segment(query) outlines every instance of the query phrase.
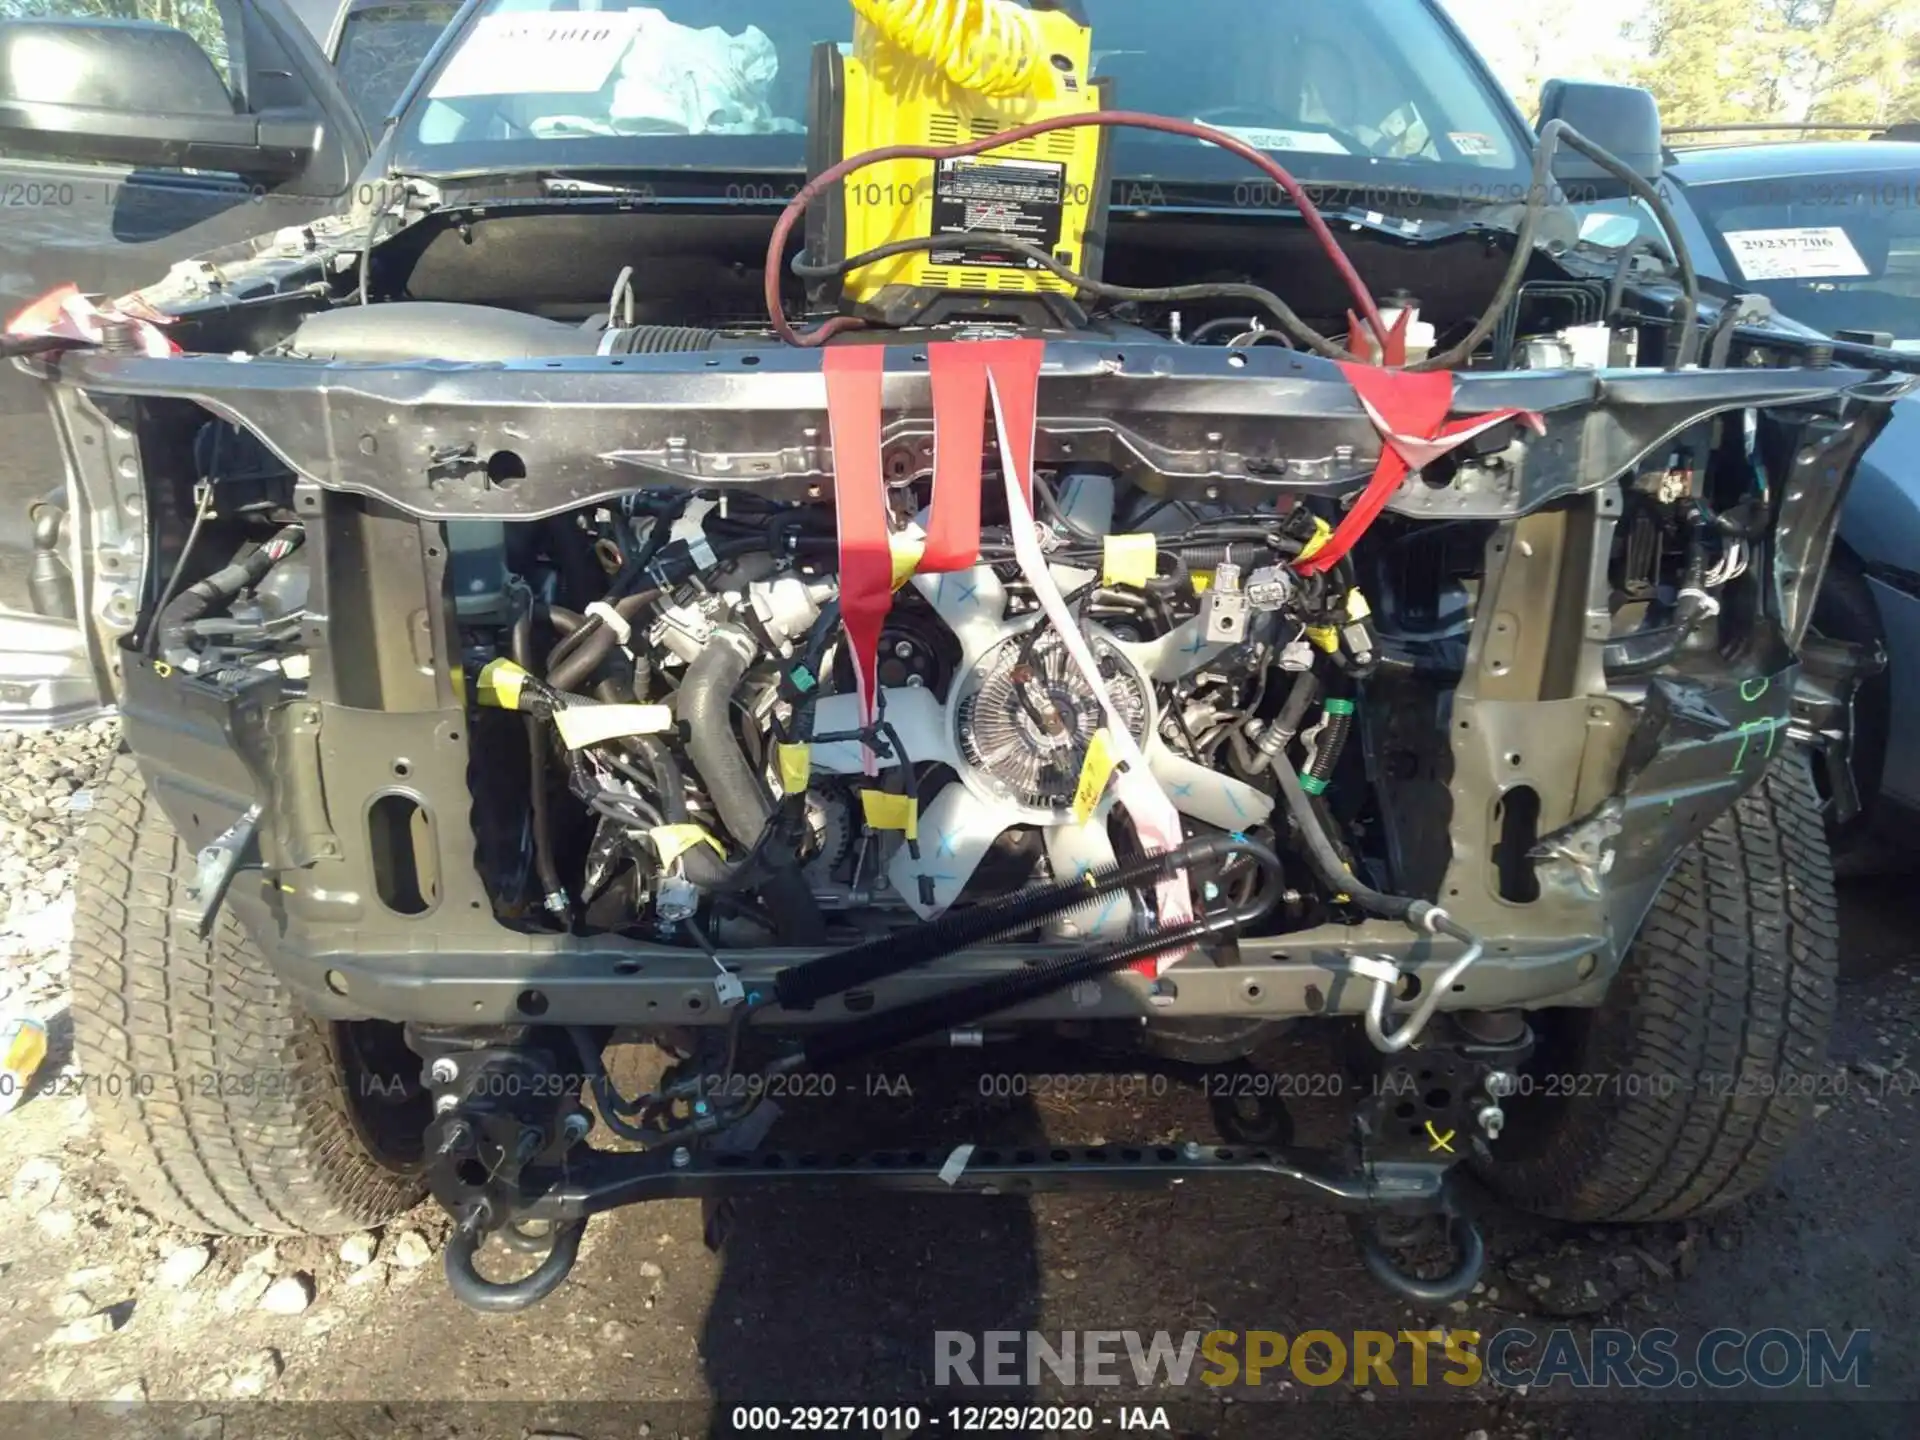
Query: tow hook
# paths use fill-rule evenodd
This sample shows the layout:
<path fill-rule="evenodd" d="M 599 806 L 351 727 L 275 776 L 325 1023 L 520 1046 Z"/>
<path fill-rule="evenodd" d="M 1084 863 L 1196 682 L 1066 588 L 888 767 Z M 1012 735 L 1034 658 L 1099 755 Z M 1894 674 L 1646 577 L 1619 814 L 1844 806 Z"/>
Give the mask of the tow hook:
<path fill-rule="evenodd" d="M 587 1220 L 579 1218 L 532 1230 L 521 1216 L 523 1171 L 562 1164 L 570 1152 L 585 1140 L 592 1124 L 560 1079 L 555 1055 L 514 1035 L 500 1035 L 498 1044 L 443 1044 L 429 1032 L 410 1036 L 415 1049 L 430 1056 L 423 1078 L 434 1094 L 434 1118 L 427 1129 L 428 1180 L 436 1196 L 458 1221 L 444 1255 L 445 1272 L 455 1299 L 477 1311 L 496 1314 L 523 1311 L 551 1294 L 571 1274 Z M 487 1238 L 498 1237 L 507 1251 L 542 1257 L 531 1273 L 512 1281 L 493 1281 L 481 1275 L 474 1258 Z"/>
<path fill-rule="evenodd" d="M 1439 1277 L 1429 1278 L 1413 1274 L 1402 1265 L 1392 1252 L 1406 1249 L 1424 1238 L 1424 1222 L 1418 1226 L 1393 1223 L 1390 1217 L 1353 1216 L 1353 1229 L 1364 1266 L 1378 1283 L 1411 1302 L 1429 1306 L 1445 1305 L 1471 1294 L 1484 1271 L 1485 1255 L 1484 1241 L 1476 1222 L 1461 1212 L 1446 1216 L 1448 1238 L 1455 1255 L 1454 1267 Z"/>

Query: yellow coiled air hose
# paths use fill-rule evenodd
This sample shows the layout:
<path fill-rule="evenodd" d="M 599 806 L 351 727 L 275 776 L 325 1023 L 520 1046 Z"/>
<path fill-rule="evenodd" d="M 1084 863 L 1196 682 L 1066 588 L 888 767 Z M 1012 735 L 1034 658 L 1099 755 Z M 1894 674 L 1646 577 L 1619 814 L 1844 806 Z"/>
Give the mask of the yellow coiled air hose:
<path fill-rule="evenodd" d="M 1032 13 L 1012 0 L 851 0 L 853 7 L 885 43 L 926 64 L 937 66 L 954 84 L 970 92 L 990 96 L 1013 96 L 1031 89 L 1042 66 L 1043 45 Z"/>

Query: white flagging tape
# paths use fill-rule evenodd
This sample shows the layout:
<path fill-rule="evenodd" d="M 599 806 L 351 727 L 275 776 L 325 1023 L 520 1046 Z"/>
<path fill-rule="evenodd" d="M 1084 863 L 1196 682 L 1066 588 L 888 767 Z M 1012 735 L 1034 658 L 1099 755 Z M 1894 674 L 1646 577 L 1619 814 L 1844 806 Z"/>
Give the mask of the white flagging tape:
<path fill-rule="evenodd" d="M 1100 700 L 1119 770 L 1113 781 L 1115 800 L 1125 808 L 1148 852 L 1166 852 L 1177 848 L 1184 842 L 1179 813 L 1150 771 L 1131 730 L 1113 703 L 1095 658 L 1057 586 L 1037 538 L 1035 518 L 1014 463 L 998 381 L 989 373 L 1013 543 L 1019 566 L 1072 661 Z M 1192 916 L 1184 874 L 1161 881 L 1157 888 L 1159 922 L 1167 928 L 1187 923 Z M 1186 952 L 1178 950 L 1155 957 L 1156 973 L 1163 973 Z"/>
<path fill-rule="evenodd" d="M 673 523 L 669 533 L 669 541 L 683 541 L 688 545 L 691 558 L 697 570 L 705 570 L 717 563 L 717 558 L 705 533 L 704 526 L 706 516 L 718 507 L 716 501 L 699 498 L 690 501 L 681 514 Z"/>
<path fill-rule="evenodd" d="M 597 619 L 607 626 L 622 649 L 629 648 L 632 635 L 632 627 L 628 620 L 613 606 L 604 601 L 596 601 L 586 607 L 583 613 L 584 618 Z"/>
<path fill-rule="evenodd" d="M 975 1149 L 973 1143 L 965 1143 L 955 1147 L 949 1155 L 938 1173 L 938 1177 L 942 1183 L 950 1187 L 956 1184 L 964 1172 Z"/>

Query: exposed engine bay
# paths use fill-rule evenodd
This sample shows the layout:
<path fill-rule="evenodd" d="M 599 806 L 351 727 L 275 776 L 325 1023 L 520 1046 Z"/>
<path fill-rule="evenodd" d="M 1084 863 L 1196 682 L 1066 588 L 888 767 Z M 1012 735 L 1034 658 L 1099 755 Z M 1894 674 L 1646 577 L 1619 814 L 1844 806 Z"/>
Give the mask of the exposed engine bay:
<path fill-rule="evenodd" d="M 878 727 L 863 741 L 850 664 L 839 633 L 832 533 L 818 510 L 699 495 L 635 496 L 631 506 L 560 518 L 542 528 L 537 570 L 516 575 L 542 620 L 518 652 L 529 677 L 477 665 L 482 699 L 519 683 L 515 707 L 544 709 L 556 725 L 568 782 L 566 825 L 537 806 L 534 849 L 556 873 L 570 859 L 549 910 L 564 917 L 576 895 L 591 926 L 671 937 L 699 910 L 719 943 L 747 946 L 873 934 L 1112 864 L 1135 843 L 1087 771 L 1107 711 L 1025 585 L 1003 526 L 985 525 L 978 568 L 915 579 L 897 600 L 880 643 Z M 1083 473 L 1038 487 L 1051 508 L 1049 568 L 1078 615 L 1112 705 L 1192 831 L 1267 832 L 1277 798 L 1269 759 L 1304 734 L 1302 773 L 1320 791 L 1335 773 L 1351 726 L 1351 678 L 1371 672 L 1377 646 L 1367 619 L 1351 621 L 1339 579 L 1296 582 L 1283 564 L 1315 535 L 1305 511 L 1291 525 L 1117 493 L 1111 476 Z M 1055 922 L 1056 936 L 1126 935 L 1136 919 L 1124 895 Z M 615 568 L 603 596 L 577 597 L 552 553 L 566 546 Z M 913 534 L 925 486 L 910 479 L 892 491 L 903 535 Z M 1251 873 L 1213 879 L 1243 904 Z M 1259 898 L 1285 929 L 1283 888 Z M 578 743 L 628 726 L 652 732 Z M 875 777 L 861 775 L 868 746 L 878 752 Z M 1306 635 L 1340 636 L 1330 655 Z M 1321 704 L 1316 658 L 1333 686 Z M 498 898 L 525 905 L 524 881 Z M 476 656 L 500 636 L 474 632 Z M 1307 912 L 1296 891 L 1292 924 Z"/>
<path fill-rule="evenodd" d="M 461 1224 L 448 1275 L 477 1309 L 520 1309 L 565 1277 L 587 1216 L 619 1204 L 782 1179 L 787 1162 L 741 1160 L 770 1114 L 727 1084 L 831 1067 L 913 1044 L 973 1048 L 1031 1032 L 1203 1068 L 1240 1064 L 1300 1020 L 1341 1018 L 1420 1099 L 1363 1098 L 1345 1151 L 1294 1155 L 1284 1106 L 1216 1118 L 1249 1152 L 1164 1147 L 983 1157 L 973 1185 L 1260 1175 L 1355 1210 L 1443 1216 L 1460 1260 L 1444 1277 L 1416 1278 L 1363 1238 L 1368 1268 L 1408 1299 L 1467 1293 L 1483 1256 L 1447 1191 L 1456 1133 L 1487 1151 L 1537 1043 L 1534 1014 L 1597 1008 L 1681 853 L 1764 779 L 1796 719 L 1794 682 L 1846 477 L 1911 382 L 1871 352 L 1760 324 L 1726 297 L 1709 323 L 1682 236 L 1647 179 L 1558 119 L 1542 126 L 1525 195 L 1499 211 L 1346 209 L 1340 237 L 1294 176 L 1241 132 L 1107 105 L 1075 6 L 858 4 L 854 44 L 816 46 L 807 181 L 758 208 L 566 174 L 399 176 L 353 215 L 191 264 L 120 306 L 59 297 L 28 335 L 95 526 L 141 548 L 145 583 L 132 598 L 98 570 L 104 649 L 148 786 L 196 858 L 179 917 L 201 937 L 230 908 L 312 1016 L 400 1026 L 430 1088 L 429 1179 Z M 1170 206 L 1110 214 L 1103 135 L 1124 128 L 1237 156 L 1285 196 L 1290 219 L 1204 225 Z M 1648 207 L 1673 253 L 1627 293 L 1642 247 L 1586 247 L 1549 184 L 1564 145 Z M 474 1247 L 531 1219 L 552 1225 L 534 1277 L 497 1286 L 472 1269 Z M 843 1177 L 953 1188 L 971 1144 L 948 1157 L 812 1162 Z M 674 1062 L 638 1099 L 614 1086 L 601 1057 L 614 1033 L 638 1033 Z M 1463 131 L 1452 159 L 1492 158 L 1502 145 Z M 856 215 L 849 181 L 871 170 L 881 201 Z M 578 1150 L 598 1125 L 640 1151 Z"/>

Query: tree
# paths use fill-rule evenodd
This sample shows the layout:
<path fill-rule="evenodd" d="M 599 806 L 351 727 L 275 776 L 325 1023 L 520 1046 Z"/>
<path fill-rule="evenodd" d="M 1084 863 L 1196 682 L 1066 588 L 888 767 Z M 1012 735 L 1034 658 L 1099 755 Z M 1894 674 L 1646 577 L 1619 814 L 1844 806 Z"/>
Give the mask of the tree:
<path fill-rule="evenodd" d="M 1831 0 L 1828 17 L 1812 38 L 1807 65 L 1809 103 L 1806 118 L 1844 123 L 1889 123 L 1906 117 L 1900 109 L 1910 77 L 1907 67 L 1910 46 L 1920 29 L 1920 0 Z"/>
<path fill-rule="evenodd" d="M 26 19 L 46 16 L 70 18 L 96 17 L 104 19 L 146 20 L 166 24 L 187 32 L 208 54 L 231 84 L 225 29 L 216 0 L 0 0 L 0 19 Z"/>
<path fill-rule="evenodd" d="M 1634 31 L 1647 56 L 1634 70 L 1633 80 L 1652 91 L 1660 103 L 1664 122 L 1677 125 L 1707 125 L 1767 118 L 1775 96 L 1770 59 L 1768 0 L 1652 0 Z"/>

